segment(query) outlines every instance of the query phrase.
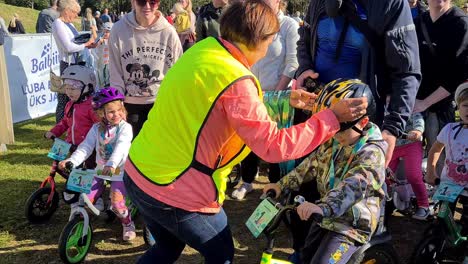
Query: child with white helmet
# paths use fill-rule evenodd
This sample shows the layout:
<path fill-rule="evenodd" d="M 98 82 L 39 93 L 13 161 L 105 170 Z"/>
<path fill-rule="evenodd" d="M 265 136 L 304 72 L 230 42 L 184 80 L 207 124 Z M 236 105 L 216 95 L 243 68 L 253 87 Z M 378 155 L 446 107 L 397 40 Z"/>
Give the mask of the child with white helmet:
<path fill-rule="evenodd" d="M 96 80 L 94 72 L 92 69 L 81 65 L 72 65 L 65 69 L 61 77 L 63 81 L 63 85 L 65 89 L 66 94 L 70 100 L 66 105 L 63 119 L 59 122 L 49 131 L 45 133 L 44 137 L 51 139 L 55 137 L 59 137 L 66 132 L 66 137 L 65 141 L 72 144 L 71 152 L 73 152 L 76 148 L 84 139 L 93 124 L 99 121 L 99 119 L 93 110 L 92 105 L 92 94 L 96 86 Z M 86 168 L 95 168 L 95 163 L 94 158 L 91 158 L 86 161 Z"/>
<path fill-rule="evenodd" d="M 440 178 L 441 182 L 447 181 L 468 188 L 468 81 L 460 84 L 455 93 L 455 101 L 459 110 L 460 121 L 447 124 L 439 133 L 436 141 L 431 148 L 429 154 L 427 166 L 427 182 L 434 183 L 436 178 Z M 468 220 L 468 199 L 462 196 L 459 202 L 463 205 L 463 211 L 461 220 L 465 235 L 467 234 Z M 435 167 L 442 151 L 445 149 L 445 163 L 441 175 L 437 175 Z"/>
<path fill-rule="evenodd" d="M 93 55 L 96 61 L 96 68 L 98 80 L 98 84 L 100 88 L 104 87 L 108 87 L 110 85 L 109 78 L 109 67 L 108 69 L 109 61 L 109 43 L 108 41 L 113 24 L 112 22 L 107 22 L 102 25 L 102 34 L 103 34 L 98 46 L 92 50 Z"/>
<path fill-rule="evenodd" d="M 94 107 L 100 118 L 100 122 L 93 125 L 87 134 L 85 139 L 78 147 L 71 157 L 59 163 L 59 168 L 65 168 L 67 162 L 71 162 L 76 166 L 92 155 L 95 149 L 96 155 L 97 170 L 103 170 L 99 174 L 112 176 L 117 178 L 120 171 L 122 171 L 127 157 L 133 136 L 131 125 L 125 121 L 127 113 L 123 104 L 125 97 L 113 87 L 108 87 L 100 90 L 94 97 Z M 128 208 L 126 204 L 126 190 L 122 180 L 112 180 L 110 193 L 111 201 L 111 208 L 120 220 L 123 227 L 123 240 L 126 241 L 132 240 L 136 237 L 135 226 Z M 100 197 L 105 187 L 103 179 L 94 178 L 90 193 L 88 197 L 93 203 Z"/>

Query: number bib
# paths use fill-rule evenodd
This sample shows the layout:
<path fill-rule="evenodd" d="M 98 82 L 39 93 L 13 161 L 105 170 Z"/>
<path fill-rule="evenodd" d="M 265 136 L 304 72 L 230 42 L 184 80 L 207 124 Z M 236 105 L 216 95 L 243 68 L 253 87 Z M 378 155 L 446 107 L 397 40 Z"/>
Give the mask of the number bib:
<path fill-rule="evenodd" d="M 52 147 L 47 156 L 55 160 L 60 161 L 64 160 L 67 156 L 71 146 L 71 144 L 64 141 L 58 138 L 54 138 L 54 143 Z"/>
<path fill-rule="evenodd" d="M 455 202 L 455 201 L 459 195 L 464 189 L 464 187 L 453 183 L 448 181 L 444 181 L 442 182 L 441 182 L 436 192 L 433 197 L 434 200 L 445 201 L 451 202 L 451 203 Z"/>
<path fill-rule="evenodd" d="M 257 207 L 250 217 L 248 219 L 246 223 L 245 223 L 250 232 L 257 238 L 265 228 L 277 214 L 279 210 L 267 199 L 264 199 Z"/>
<path fill-rule="evenodd" d="M 73 191 L 89 194 L 91 191 L 92 184 L 94 176 L 96 172 L 92 170 L 73 169 L 69 176 L 67 183 L 67 189 Z"/>

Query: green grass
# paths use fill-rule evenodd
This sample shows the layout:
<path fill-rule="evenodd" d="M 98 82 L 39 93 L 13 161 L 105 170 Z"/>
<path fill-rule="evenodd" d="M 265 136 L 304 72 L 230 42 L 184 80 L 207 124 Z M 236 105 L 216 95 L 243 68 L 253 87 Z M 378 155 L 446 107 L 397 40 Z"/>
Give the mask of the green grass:
<path fill-rule="evenodd" d="M 18 14 L 20 19 L 24 26 L 27 33 L 34 33 L 36 32 L 35 27 L 39 12 L 40 11 L 29 8 L 15 6 L 9 5 L 2 3 L 0 3 L 0 15 L 5 21 L 6 26 L 8 27 L 8 25 L 14 13 Z"/>
<path fill-rule="evenodd" d="M 5 4 L 0 2 L 0 15 L 5 21 L 7 27 L 14 13 L 17 13 L 22 23 L 25 28 L 26 33 L 36 33 L 36 28 L 35 30 L 37 18 L 40 11 L 29 8 L 21 7 L 10 5 Z M 81 30 L 81 19 L 79 16 L 73 23 L 77 29 Z"/>
<path fill-rule="evenodd" d="M 31 122 L 18 123 L 14 125 L 16 143 L 13 145 L 7 145 L 7 152 L 0 154 L 0 181 L 2 188 L 2 192 L 0 192 L 0 208 L 2 208 L 2 213 L 0 216 L 0 224 L 3 230 L 14 230 L 20 227 L 26 223 L 23 212 L 23 208 L 28 195 L 38 188 L 39 184 L 46 177 L 50 167 L 51 161 L 46 155 L 51 145 L 51 141 L 43 139 L 43 134 L 54 125 L 54 119 L 51 115 Z M 2 244 L 10 234 L 3 232 L 0 235 L 0 249 L 3 245 Z M 56 178 L 60 181 L 59 177 Z"/>

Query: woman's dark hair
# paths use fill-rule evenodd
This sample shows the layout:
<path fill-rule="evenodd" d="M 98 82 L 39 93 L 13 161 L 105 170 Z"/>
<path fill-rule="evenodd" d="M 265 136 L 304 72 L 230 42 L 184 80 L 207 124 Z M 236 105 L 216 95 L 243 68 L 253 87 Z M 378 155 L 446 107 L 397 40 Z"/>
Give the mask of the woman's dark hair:
<path fill-rule="evenodd" d="M 279 24 L 277 16 L 268 4 L 261 0 L 247 0 L 244 2 L 235 2 L 226 9 L 220 20 L 220 29 L 221 37 L 231 42 L 238 42 L 244 44 L 250 49 L 254 49 L 262 42 L 266 40 L 271 36 L 275 34 L 279 31 Z"/>

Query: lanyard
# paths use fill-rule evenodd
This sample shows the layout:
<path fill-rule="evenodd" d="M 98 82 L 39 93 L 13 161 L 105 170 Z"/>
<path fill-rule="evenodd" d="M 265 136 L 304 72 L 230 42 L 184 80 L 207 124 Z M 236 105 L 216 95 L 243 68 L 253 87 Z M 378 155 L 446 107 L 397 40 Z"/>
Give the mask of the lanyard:
<path fill-rule="evenodd" d="M 372 134 L 374 130 L 374 127 L 371 127 L 369 130 L 367 135 L 360 138 L 358 142 L 355 145 L 340 176 L 340 180 L 342 180 L 357 152 L 363 147 L 366 142 L 368 138 L 368 136 Z M 334 140 L 333 140 L 331 160 L 329 170 L 329 183 L 330 189 L 334 189 L 335 179 L 335 162 L 340 153 L 340 152 L 336 153 L 337 148 L 338 144 L 338 141 Z"/>

